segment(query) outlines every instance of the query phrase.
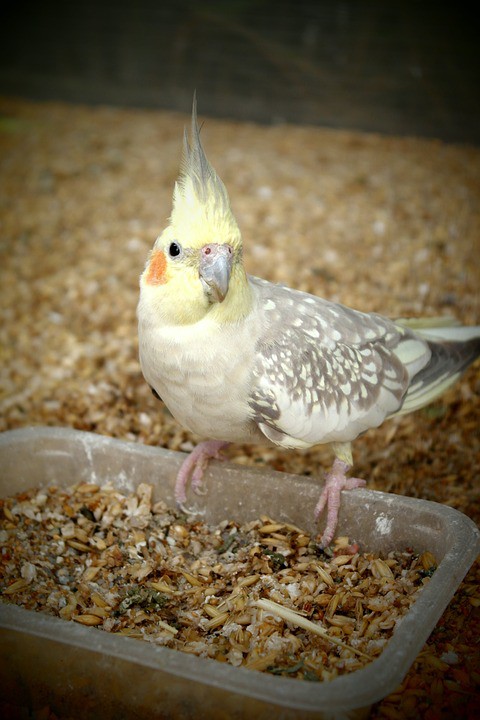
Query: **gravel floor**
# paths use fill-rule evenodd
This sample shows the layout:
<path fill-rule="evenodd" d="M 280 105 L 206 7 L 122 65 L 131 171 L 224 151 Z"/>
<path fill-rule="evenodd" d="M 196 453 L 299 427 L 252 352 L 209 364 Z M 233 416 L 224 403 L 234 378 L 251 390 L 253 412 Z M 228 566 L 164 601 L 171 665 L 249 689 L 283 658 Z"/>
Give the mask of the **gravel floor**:
<path fill-rule="evenodd" d="M 138 362 L 135 313 L 139 277 L 149 248 L 168 218 L 173 184 L 178 172 L 183 127 L 188 117 L 173 113 L 32 103 L 2 98 L 0 102 L 1 305 L 0 312 L 1 375 L 0 430 L 38 424 L 70 426 L 134 441 L 188 450 L 197 439 L 182 430 L 152 395 L 142 378 Z M 363 309 L 393 316 L 450 314 L 466 324 L 480 323 L 480 149 L 438 142 L 291 126 L 264 127 L 208 119 L 202 132 L 206 153 L 229 189 L 232 205 L 244 235 L 247 271 Z M 369 488 L 411 495 L 452 505 L 479 522 L 478 479 L 480 472 L 480 435 L 478 430 L 480 379 L 478 362 L 442 400 L 417 414 L 393 421 L 357 440 L 354 449 L 357 475 L 367 478 Z M 469 574 L 398 692 L 374 709 L 375 718 L 472 718 L 480 697 L 474 690 L 480 679 L 480 665 L 477 652 L 480 597 L 478 564 Z M 259 463 L 290 472 L 317 474 L 330 463 L 330 451 L 320 448 L 301 454 L 238 445 L 230 450 L 230 457 L 240 463 Z"/>

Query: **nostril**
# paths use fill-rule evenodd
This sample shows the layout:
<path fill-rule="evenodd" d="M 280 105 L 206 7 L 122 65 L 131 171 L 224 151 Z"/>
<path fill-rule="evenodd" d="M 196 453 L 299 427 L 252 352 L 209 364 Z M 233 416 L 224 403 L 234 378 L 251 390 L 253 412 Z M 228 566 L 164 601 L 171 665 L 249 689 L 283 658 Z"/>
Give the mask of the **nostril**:
<path fill-rule="evenodd" d="M 203 256 L 208 256 L 212 254 L 216 255 L 218 253 L 223 253 L 227 252 L 229 256 L 232 256 L 234 252 L 232 246 L 226 243 L 224 244 L 216 243 L 212 243 L 202 247 L 201 252 Z"/>

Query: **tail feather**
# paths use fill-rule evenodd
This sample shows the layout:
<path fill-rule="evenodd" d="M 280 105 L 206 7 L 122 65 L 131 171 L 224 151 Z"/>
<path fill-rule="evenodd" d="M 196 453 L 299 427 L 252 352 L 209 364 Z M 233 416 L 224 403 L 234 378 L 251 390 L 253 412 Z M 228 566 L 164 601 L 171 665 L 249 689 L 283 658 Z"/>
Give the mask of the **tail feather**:
<path fill-rule="evenodd" d="M 427 365 L 415 375 L 405 397 L 401 408 L 397 414 L 405 414 L 421 408 L 430 403 L 442 394 L 457 381 L 466 368 L 480 356 L 480 328 L 470 328 L 458 327 L 440 328 L 436 327 L 435 340 L 429 339 L 430 329 L 417 331 L 427 342 L 431 351 L 431 358 Z M 476 332 L 470 333 L 465 333 L 466 339 L 462 338 L 462 330 Z"/>
<path fill-rule="evenodd" d="M 456 327 L 448 327 L 442 328 L 438 327 L 424 328 L 416 330 L 416 333 L 428 340 L 439 341 L 437 342 L 446 341 L 462 344 L 471 341 L 475 342 L 475 340 L 480 341 L 480 327 L 476 326 L 469 327 L 465 326 L 460 326 Z"/>
<path fill-rule="evenodd" d="M 395 322 L 404 327 L 420 332 L 424 328 L 428 329 L 435 328 L 445 328 L 460 327 L 461 323 L 453 316 L 438 316 L 434 317 L 424 317 L 402 318 L 397 318 Z"/>
<path fill-rule="evenodd" d="M 418 335 L 428 340 L 465 342 L 469 340 L 480 339 L 480 326 L 462 326 L 453 318 L 449 316 L 441 316 L 432 318 L 402 318 L 395 320 L 396 324 L 408 329 L 412 330 Z"/>

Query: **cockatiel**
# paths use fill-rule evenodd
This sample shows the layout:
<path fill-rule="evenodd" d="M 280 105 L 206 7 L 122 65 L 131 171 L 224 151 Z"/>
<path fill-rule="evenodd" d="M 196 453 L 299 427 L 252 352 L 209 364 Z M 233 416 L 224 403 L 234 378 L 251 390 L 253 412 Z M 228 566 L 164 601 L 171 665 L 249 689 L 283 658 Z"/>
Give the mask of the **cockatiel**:
<path fill-rule="evenodd" d="M 303 449 L 327 442 L 336 456 L 315 509 L 316 519 L 326 506 L 327 521 L 320 545 L 327 546 L 335 534 L 341 491 L 365 485 L 363 480 L 346 476 L 352 465 L 351 442 L 364 431 L 379 425 L 387 418 L 423 407 L 445 391 L 480 353 L 480 327 L 445 326 L 444 322 L 390 320 L 378 314 L 366 314 L 314 296 L 247 275 L 242 261 L 242 238 L 224 185 L 208 161 L 201 144 L 194 100 L 190 141 L 185 132 L 183 165 L 173 193 L 173 210 L 168 225 L 155 242 L 141 277 L 138 309 L 140 362 L 147 383 L 184 427 L 208 440 L 199 444 L 183 463 L 176 481 L 176 502 L 184 506 L 188 480 L 198 492 L 206 464 L 230 443 L 271 443 L 284 448 Z"/>

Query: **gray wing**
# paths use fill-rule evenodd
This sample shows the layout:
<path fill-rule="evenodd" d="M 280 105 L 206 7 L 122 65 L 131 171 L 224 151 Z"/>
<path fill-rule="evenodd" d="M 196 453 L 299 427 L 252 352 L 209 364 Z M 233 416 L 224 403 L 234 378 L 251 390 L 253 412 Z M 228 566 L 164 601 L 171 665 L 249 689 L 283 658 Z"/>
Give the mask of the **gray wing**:
<path fill-rule="evenodd" d="M 400 410 L 412 378 L 428 363 L 431 353 L 428 343 L 409 330 L 379 315 L 361 313 L 307 294 L 250 277 L 263 317 L 263 333 L 258 342 L 253 377 L 253 386 L 249 402 L 254 421 L 265 436 L 276 443 L 288 447 L 308 447 L 317 443 L 348 442 L 369 428 L 379 426 L 384 419 Z"/>

